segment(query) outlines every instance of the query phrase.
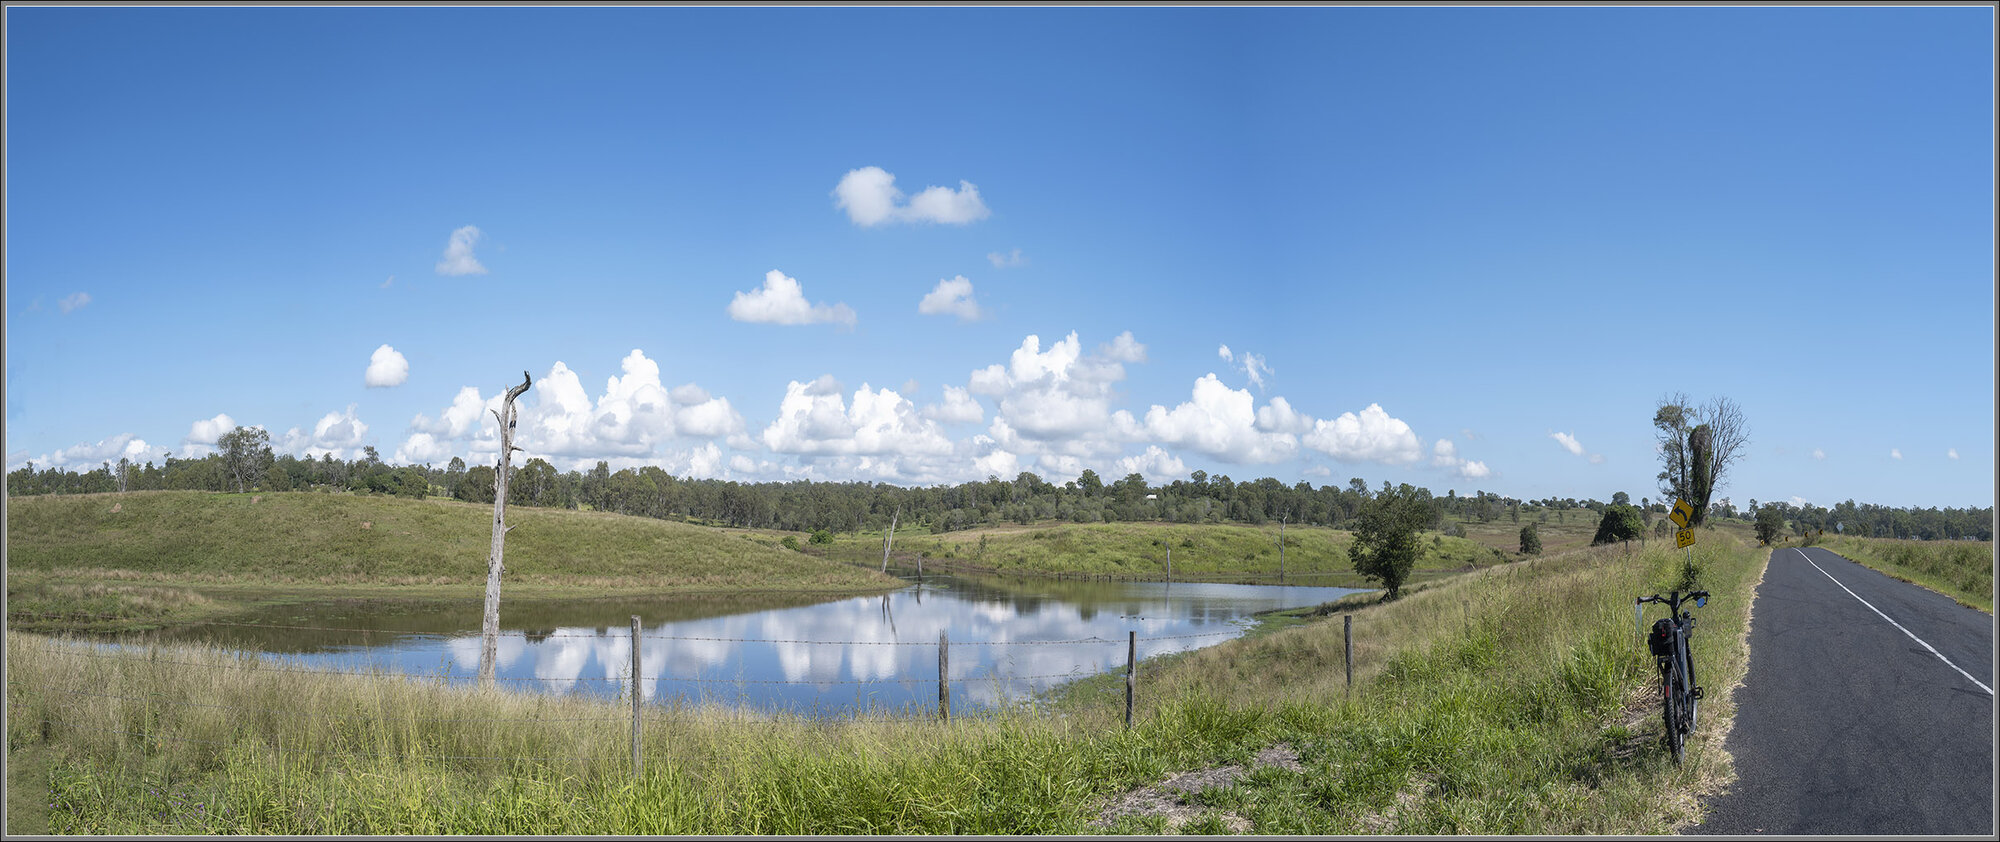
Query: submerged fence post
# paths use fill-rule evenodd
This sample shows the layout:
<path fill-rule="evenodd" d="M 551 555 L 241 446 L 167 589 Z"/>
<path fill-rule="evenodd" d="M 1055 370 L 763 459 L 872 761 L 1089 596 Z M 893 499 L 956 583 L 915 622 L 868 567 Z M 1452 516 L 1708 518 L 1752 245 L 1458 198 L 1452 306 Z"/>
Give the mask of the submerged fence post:
<path fill-rule="evenodd" d="M 1134 700 L 1136 657 L 1136 630 L 1128 631 L 1128 658 L 1126 674 L 1125 711 L 1125 726 L 1128 730 L 1132 725 Z"/>
<path fill-rule="evenodd" d="M 948 722 L 950 714 L 950 703 L 948 673 L 948 631 L 941 631 L 938 652 L 938 684 L 939 714 L 941 721 Z"/>
<path fill-rule="evenodd" d="M 1345 658 L 1347 692 L 1351 693 L 1353 668 L 1352 614 L 1345 614 L 1344 621 Z"/>
<path fill-rule="evenodd" d="M 641 677 L 640 664 L 641 616 L 631 615 L 632 633 L 631 673 L 632 725 L 631 746 L 632 754 L 632 774 L 635 781 L 641 777 L 641 696 L 640 683 Z"/>

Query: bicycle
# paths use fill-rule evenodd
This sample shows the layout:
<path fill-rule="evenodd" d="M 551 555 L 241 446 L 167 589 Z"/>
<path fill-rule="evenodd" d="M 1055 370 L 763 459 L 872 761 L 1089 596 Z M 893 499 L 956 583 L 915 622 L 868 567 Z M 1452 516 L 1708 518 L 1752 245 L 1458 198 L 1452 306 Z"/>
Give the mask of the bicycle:
<path fill-rule="evenodd" d="M 1656 621 L 1647 637 L 1649 650 L 1654 656 L 1662 680 L 1663 718 L 1667 740 L 1674 762 L 1678 765 L 1683 759 L 1686 735 L 1696 726 L 1699 700 L 1703 699 L 1703 690 L 1695 681 L 1688 641 L 1696 619 L 1682 608 L 1686 603 L 1693 602 L 1696 608 L 1704 606 L 1709 595 L 1706 591 L 1693 591 L 1683 596 L 1677 591 L 1670 591 L 1667 597 L 1656 595 L 1635 600 L 1635 613 L 1643 603 L 1656 602 L 1668 605 L 1669 617 Z"/>

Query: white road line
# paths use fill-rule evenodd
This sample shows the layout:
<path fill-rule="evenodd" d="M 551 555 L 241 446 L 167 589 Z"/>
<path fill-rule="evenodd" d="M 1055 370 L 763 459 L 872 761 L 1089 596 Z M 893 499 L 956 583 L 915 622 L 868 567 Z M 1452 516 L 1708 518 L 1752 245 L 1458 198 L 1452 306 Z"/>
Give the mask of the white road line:
<path fill-rule="evenodd" d="M 1928 643 L 1922 640 L 1871 604 L 1857 595 L 1823 569 L 1799 548 L 1800 555 L 1824 575 L 1856 599 L 1929 651 L 1940 660 L 1958 672 L 1990 695 L 1994 695 L 1994 690 L 1983 683 L 1949 660 Z"/>

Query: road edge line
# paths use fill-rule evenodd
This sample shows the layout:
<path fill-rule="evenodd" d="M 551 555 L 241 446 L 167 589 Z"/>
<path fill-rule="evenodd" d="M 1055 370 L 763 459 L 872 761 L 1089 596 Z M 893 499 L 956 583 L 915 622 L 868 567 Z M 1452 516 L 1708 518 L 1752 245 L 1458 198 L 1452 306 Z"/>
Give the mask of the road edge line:
<path fill-rule="evenodd" d="M 1944 656 L 1928 643 L 1919 638 L 1833 577 L 1806 554 L 1802 549 L 1794 548 L 1811 565 L 1844 591 L 1880 616 L 1886 621 L 1922 646 L 1941 661 L 1958 672 L 1991 696 L 1995 695 L 1995 691 L 1971 675 Z"/>

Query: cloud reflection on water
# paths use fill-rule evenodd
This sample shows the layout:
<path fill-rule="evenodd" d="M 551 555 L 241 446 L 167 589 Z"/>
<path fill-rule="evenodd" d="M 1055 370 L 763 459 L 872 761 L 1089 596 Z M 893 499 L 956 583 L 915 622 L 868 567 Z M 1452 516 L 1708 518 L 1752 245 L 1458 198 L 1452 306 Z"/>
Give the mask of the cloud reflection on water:
<path fill-rule="evenodd" d="M 1140 658 L 1212 645 L 1239 634 L 1254 612 L 1326 602 L 1354 591 L 1341 588 L 1145 583 L 1028 583 L 936 577 L 926 583 L 888 594 L 749 612 L 642 623 L 640 695 L 645 701 L 715 701 L 761 708 L 844 713 L 870 706 L 935 705 L 938 635 L 949 634 L 953 708 L 986 708 L 1024 699 L 1069 679 L 1124 668 L 1128 632 L 1137 631 Z M 613 698 L 630 688 L 631 633 L 628 625 L 576 625 L 504 630 L 497 648 L 497 676 L 510 687 L 559 693 L 582 692 Z M 477 675 L 479 635 L 378 635 L 359 644 L 338 646 L 300 656 L 317 668 L 349 669 L 356 661 L 427 674 L 444 661 L 452 678 L 466 681 Z"/>

